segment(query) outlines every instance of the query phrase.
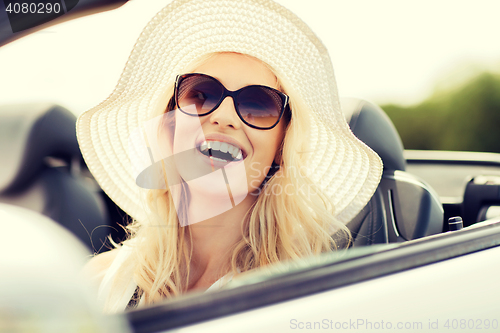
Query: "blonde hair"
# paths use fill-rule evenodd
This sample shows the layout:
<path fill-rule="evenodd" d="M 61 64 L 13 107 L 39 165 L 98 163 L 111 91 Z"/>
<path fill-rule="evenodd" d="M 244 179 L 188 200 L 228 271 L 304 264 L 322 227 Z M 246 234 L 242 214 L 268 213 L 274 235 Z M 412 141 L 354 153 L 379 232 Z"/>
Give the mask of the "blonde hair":
<path fill-rule="evenodd" d="M 278 153 L 279 168 L 261 188 L 256 201 L 242 223 L 242 239 L 232 247 L 227 267 L 221 267 L 221 275 L 231 271 L 237 274 L 285 260 L 292 260 L 333 250 L 337 248 L 331 234 L 339 230 L 350 242 L 350 234 L 347 228 L 334 218 L 334 207 L 320 188 L 309 179 L 305 168 L 308 151 L 307 134 L 310 128 L 310 118 L 314 115 L 304 101 L 287 82 L 280 78 L 270 66 L 262 62 L 275 74 L 279 89 L 289 95 L 292 115 L 287 127 L 281 149 Z M 189 227 L 180 227 L 173 199 L 168 189 L 162 190 L 148 190 L 147 203 L 152 213 L 148 221 L 134 221 L 127 227 L 130 232 L 130 239 L 126 242 L 132 242 L 135 249 L 133 257 L 129 262 L 133 267 L 135 281 L 144 294 L 144 304 L 151 304 L 185 292 L 188 287 L 192 247 L 185 237 L 189 235 Z M 207 61 L 216 54 L 207 54 L 189 66 L 186 73 Z M 170 95 L 166 95 L 162 105 L 159 105 L 159 114 L 163 113 L 173 92 L 173 83 Z M 281 193 L 276 193 L 275 188 L 281 189 Z M 290 188 L 294 191 L 291 195 L 287 191 Z"/>

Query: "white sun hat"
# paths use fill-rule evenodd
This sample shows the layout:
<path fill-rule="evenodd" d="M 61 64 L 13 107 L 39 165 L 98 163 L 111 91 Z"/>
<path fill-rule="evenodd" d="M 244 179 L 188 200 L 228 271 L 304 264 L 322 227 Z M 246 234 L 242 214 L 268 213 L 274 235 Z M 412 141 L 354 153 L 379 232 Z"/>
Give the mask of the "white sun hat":
<path fill-rule="evenodd" d="M 301 97 L 313 112 L 311 116 L 310 148 L 313 153 L 307 163 L 311 178 L 328 195 L 335 208 L 336 218 L 346 224 L 365 206 L 378 186 L 382 171 L 382 163 L 379 156 L 352 134 L 341 111 L 332 64 L 325 46 L 303 21 L 287 9 L 270 0 L 178 0 L 169 4 L 150 21 L 138 39 L 115 89 L 105 101 L 80 116 L 77 125 L 78 141 L 87 165 L 101 187 L 116 204 L 132 217 L 141 221 L 147 219 L 147 212 L 141 201 L 146 190 L 136 185 L 136 177 L 129 147 L 129 139 L 142 124 L 155 116 L 154 112 L 161 103 L 165 103 L 165 93 L 186 66 L 205 54 L 219 52 L 235 52 L 249 55 L 259 59 L 270 65 L 280 78 L 285 79 Z"/>

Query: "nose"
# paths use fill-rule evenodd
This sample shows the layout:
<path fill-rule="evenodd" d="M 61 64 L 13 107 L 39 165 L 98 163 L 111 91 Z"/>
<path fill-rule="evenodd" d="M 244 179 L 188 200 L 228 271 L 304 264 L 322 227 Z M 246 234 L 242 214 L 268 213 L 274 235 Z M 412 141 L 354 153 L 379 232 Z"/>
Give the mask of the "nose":
<path fill-rule="evenodd" d="M 232 97 L 227 96 L 217 109 L 213 111 L 210 115 L 210 123 L 218 126 L 222 128 L 229 128 L 238 129 L 242 127 L 242 123 L 237 114 Z"/>

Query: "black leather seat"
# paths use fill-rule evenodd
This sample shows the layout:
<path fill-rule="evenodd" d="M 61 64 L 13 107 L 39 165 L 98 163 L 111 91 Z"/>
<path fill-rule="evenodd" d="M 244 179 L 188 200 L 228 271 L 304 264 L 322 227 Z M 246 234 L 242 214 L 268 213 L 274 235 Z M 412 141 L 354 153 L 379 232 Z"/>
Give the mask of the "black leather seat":
<path fill-rule="evenodd" d="M 415 176 L 406 172 L 406 165 L 403 153 L 404 148 L 400 137 L 390 119 L 381 108 L 367 101 L 351 98 L 341 99 L 342 108 L 353 133 L 362 141 L 374 150 L 382 159 L 384 166 L 382 178 L 379 186 L 371 200 L 359 214 L 347 225 L 351 231 L 354 239 L 353 246 L 357 246 L 406 241 L 442 232 L 443 228 L 443 208 L 438 196 L 432 188 L 422 180 Z"/>
<path fill-rule="evenodd" d="M 106 205 L 101 195 L 100 189 L 90 176 L 85 174 L 86 169 L 77 143 L 75 127 L 77 118 L 66 109 L 52 104 L 38 104 L 7 105 L 0 107 L 0 202 L 20 206 L 36 211 L 53 219 L 68 229 L 84 242 L 89 248 L 98 252 L 104 250 L 102 246 L 106 239 L 107 235 L 111 233 Z"/>

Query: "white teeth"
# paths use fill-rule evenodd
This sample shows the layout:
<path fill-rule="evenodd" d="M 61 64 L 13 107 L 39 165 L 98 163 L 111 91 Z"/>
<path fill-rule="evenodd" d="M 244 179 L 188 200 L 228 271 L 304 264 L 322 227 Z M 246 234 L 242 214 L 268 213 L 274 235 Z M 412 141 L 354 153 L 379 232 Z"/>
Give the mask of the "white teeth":
<path fill-rule="evenodd" d="M 228 151 L 228 144 L 226 143 L 221 143 L 220 146 L 220 151 L 224 153 L 227 153 Z"/>
<path fill-rule="evenodd" d="M 211 149 L 218 150 L 220 150 L 220 147 L 221 143 L 217 141 L 212 141 L 211 144 Z"/>
<path fill-rule="evenodd" d="M 218 150 L 222 152 L 231 154 L 233 158 L 239 160 L 243 158 L 241 149 L 235 146 L 225 142 L 211 141 L 203 141 L 200 145 L 199 149 L 203 152 L 209 149 L 216 150 Z"/>
<path fill-rule="evenodd" d="M 234 146 L 233 152 L 232 150 L 231 154 L 233 158 L 233 159 L 237 159 L 237 157 L 241 155 L 241 150 L 235 147 Z"/>

